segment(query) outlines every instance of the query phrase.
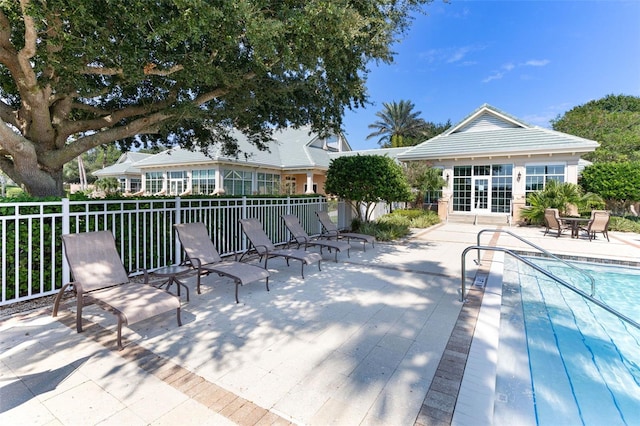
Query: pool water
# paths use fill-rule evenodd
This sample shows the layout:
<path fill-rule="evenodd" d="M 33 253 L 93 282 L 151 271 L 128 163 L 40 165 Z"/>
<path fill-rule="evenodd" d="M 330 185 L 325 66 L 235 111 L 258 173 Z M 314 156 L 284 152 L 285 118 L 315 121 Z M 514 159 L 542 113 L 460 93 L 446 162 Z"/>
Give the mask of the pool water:
<path fill-rule="evenodd" d="M 523 263 L 514 261 L 511 267 L 518 271 L 510 277 L 518 277 L 527 351 L 529 360 L 530 382 L 536 424 L 541 425 L 640 425 L 640 331 L 594 304 L 551 280 Z M 636 321 L 640 321 L 640 269 L 601 265 L 579 264 L 594 277 L 596 284 L 596 297 Z M 590 284 L 580 273 L 557 262 L 540 259 L 530 259 L 559 277 L 590 293 Z"/>

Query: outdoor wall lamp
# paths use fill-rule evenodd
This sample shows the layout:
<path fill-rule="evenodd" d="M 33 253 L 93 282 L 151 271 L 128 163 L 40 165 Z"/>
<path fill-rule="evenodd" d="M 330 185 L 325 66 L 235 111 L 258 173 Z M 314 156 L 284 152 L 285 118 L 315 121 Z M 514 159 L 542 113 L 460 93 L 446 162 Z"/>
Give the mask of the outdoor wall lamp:
<path fill-rule="evenodd" d="M 521 179 L 521 172 L 518 172 L 517 177 L 517 178 L 518 183 Z"/>
<path fill-rule="evenodd" d="M 445 176 L 446 181 L 448 184 L 450 177 L 448 172 Z"/>

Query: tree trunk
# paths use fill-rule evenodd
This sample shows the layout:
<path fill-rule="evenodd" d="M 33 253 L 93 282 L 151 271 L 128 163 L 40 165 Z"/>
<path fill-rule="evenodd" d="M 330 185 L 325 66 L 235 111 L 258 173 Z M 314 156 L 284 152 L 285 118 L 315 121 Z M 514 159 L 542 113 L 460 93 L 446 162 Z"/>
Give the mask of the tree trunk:
<path fill-rule="evenodd" d="M 57 196 L 62 197 L 65 195 L 63 184 L 63 175 L 62 170 L 47 173 L 39 169 L 36 173 L 32 173 L 33 176 L 26 176 L 22 173 L 25 190 L 31 195 L 37 197 Z"/>

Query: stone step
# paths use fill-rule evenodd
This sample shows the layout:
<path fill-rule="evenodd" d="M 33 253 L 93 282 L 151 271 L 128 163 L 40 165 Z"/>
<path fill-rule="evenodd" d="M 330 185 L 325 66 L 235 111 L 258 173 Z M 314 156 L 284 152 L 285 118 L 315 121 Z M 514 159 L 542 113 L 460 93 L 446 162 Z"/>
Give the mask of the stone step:
<path fill-rule="evenodd" d="M 495 215 L 483 215 L 461 214 L 450 214 L 448 217 L 448 223 L 474 224 L 479 225 L 500 225 L 509 226 L 509 215 L 505 214 Z"/>

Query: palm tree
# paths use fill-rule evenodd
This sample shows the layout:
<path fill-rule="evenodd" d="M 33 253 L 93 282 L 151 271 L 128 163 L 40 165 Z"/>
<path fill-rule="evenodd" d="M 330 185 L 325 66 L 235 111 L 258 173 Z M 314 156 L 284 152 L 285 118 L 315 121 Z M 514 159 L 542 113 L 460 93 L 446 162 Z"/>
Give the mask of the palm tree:
<path fill-rule="evenodd" d="M 534 224 L 539 224 L 543 222 L 544 218 L 544 210 L 547 208 L 558 208 L 560 215 L 567 215 L 572 205 L 577 207 L 579 211 L 585 211 L 592 208 L 602 208 L 604 202 L 598 195 L 591 193 L 583 193 L 582 189 L 577 185 L 569 182 L 559 182 L 555 180 L 547 181 L 543 190 L 531 193 L 527 198 L 527 207 L 523 208 L 521 214 L 523 218 L 527 219 Z"/>
<path fill-rule="evenodd" d="M 415 105 L 410 101 L 401 100 L 401 102 L 383 103 L 384 110 L 376 113 L 379 120 L 367 127 L 376 130 L 368 135 L 365 139 L 378 138 L 378 144 L 383 148 L 393 147 L 410 146 L 419 142 L 427 124 L 423 119 L 419 118 L 421 111 L 413 111 Z"/>

